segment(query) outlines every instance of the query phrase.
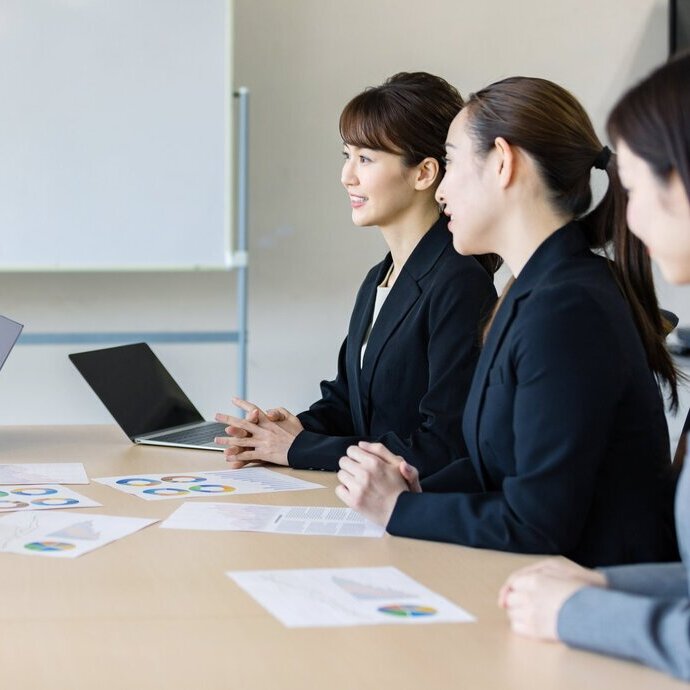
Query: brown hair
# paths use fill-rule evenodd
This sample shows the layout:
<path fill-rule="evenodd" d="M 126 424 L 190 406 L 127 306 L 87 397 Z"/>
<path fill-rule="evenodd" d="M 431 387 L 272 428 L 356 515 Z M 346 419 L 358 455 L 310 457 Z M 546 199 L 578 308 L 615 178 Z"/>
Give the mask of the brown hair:
<path fill-rule="evenodd" d="M 462 97 L 456 88 L 440 77 L 424 72 L 401 72 L 390 77 L 382 85 L 368 88 L 353 98 L 345 107 L 340 117 L 339 126 L 340 135 L 346 144 L 401 155 L 405 166 L 414 167 L 430 156 L 438 162 L 441 173 L 435 183 L 439 184 L 444 170 L 445 142 L 451 122 L 464 105 Z M 491 254 L 476 257 L 491 276 L 502 263 L 501 258 Z"/>
<path fill-rule="evenodd" d="M 607 129 L 609 137 L 614 144 L 622 139 L 635 154 L 646 161 L 652 170 L 661 181 L 666 182 L 671 172 L 676 170 L 681 179 L 687 195 L 690 200 L 690 52 L 684 52 L 657 69 L 622 96 L 609 115 Z"/>
<path fill-rule="evenodd" d="M 643 244 L 628 229 L 625 217 L 625 195 L 619 180 L 614 157 L 604 161 L 608 180 L 608 188 L 601 202 L 587 214 L 592 201 L 590 173 L 595 161 L 601 161 L 602 146 L 587 114 L 575 97 L 565 89 L 548 80 L 524 77 L 513 77 L 495 83 L 470 96 L 466 107 L 469 115 L 468 128 L 478 154 L 487 155 L 493 148 L 496 137 L 501 137 L 511 144 L 527 152 L 535 162 L 549 193 L 552 206 L 567 217 L 579 219 L 591 248 L 607 250 L 612 246 L 615 259 L 610 261 L 612 271 L 630 306 L 651 367 L 668 386 L 673 409 L 678 405 L 677 383 L 678 374 L 664 343 L 664 324 L 659 310 L 653 283 L 650 260 Z"/>

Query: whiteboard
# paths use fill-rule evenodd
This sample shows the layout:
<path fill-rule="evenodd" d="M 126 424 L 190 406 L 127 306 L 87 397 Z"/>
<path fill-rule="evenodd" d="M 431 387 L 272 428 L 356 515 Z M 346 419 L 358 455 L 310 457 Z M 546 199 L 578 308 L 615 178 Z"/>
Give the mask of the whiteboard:
<path fill-rule="evenodd" d="M 229 267 L 232 263 L 231 242 L 232 167 L 231 0 L 0 0 L 0 270 L 155 270 Z"/>

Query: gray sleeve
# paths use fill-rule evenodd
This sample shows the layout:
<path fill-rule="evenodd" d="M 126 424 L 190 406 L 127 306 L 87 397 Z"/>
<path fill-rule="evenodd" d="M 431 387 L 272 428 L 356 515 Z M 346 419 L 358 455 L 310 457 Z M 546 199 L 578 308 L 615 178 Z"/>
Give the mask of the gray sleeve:
<path fill-rule="evenodd" d="M 687 597 L 680 599 L 651 598 L 604 588 L 588 587 L 577 592 L 565 602 L 559 614 L 557 625 L 559 638 L 570 646 L 637 661 L 687 681 L 690 680 L 690 601 Z"/>
<path fill-rule="evenodd" d="M 618 566 L 598 569 L 605 575 L 609 587 L 614 590 L 647 596 L 674 598 L 683 598 L 688 596 L 688 574 L 683 564 L 679 562 L 675 563 L 647 564 Z"/>

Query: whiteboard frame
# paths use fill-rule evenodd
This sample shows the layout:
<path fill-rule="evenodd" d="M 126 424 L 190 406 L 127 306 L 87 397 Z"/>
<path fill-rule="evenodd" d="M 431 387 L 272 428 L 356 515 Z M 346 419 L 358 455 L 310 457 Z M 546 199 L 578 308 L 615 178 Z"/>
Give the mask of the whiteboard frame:
<path fill-rule="evenodd" d="M 242 93 L 249 93 L 243 86 L 237 93 L 233 88 L 233 60 L 234 0 L 224 0 L 227 20 L 225 27 L 225 65 L 224 103 L 225 139 L 227 143 L 225 154 L 224 172 L 228 187 L 225 195 L 223 214 L 223 255 L 219 264 L 164 265 L 112 265 L 96 266 L 60 264 L 34 264 L 7 266 L 0 264 L 0 274 L 21 274 L 26 273 L 59 274 L 141 273 L 194 272 L 228 272 L 248 265 L 248 257 L 246 249 L 234 249 L 233 244 L 233 227 L 232 210 L 235 191 L 235 184 L 233 164 L 234 156 L 234 119 L 232 115 L 234 108 L 234 99 Z"/>

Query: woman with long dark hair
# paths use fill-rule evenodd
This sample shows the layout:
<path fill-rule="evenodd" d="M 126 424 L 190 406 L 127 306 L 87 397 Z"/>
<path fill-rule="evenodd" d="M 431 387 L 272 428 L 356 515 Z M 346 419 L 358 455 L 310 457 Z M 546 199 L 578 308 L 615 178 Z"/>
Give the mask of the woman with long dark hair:
<path fill-rule="evenodd" d="M 340 464 L 338 496 L 392 534 L 516 552 L 566 554 L 580 563 L 591 565 L 652 561 L 675 556 L 671 491 L 664 472 L 670 459 L 663 400 L 654 374 L 667 384 L 676 401 L 676 371 L 663 343 L 664 330 L 653 287 L 649 259 L 641 243 L 626 230 L 624 197 L 609 150 L 602 146 L 583 107 L 566 89 L 544 79 L 513 77 L 493 84 L 473 95 L 451 125 L 447 140 L 446 174 L 436 196 L 444 204 L 455 248 L 463 255 L 494 252 L 504 259 L 514 277 L 489 324 L 464 414 L 463 429 L 468 455 L 419 483 L 416 470 L 383 444 L 352 445 Z M 591 212 L 590 173 L 594 167 L 607 171 L 608 191 Z M 615 262 L 591 250 L 612 250 Z"/>
<path fill-rule="evenodd" d="M 357 296 L 347 335 L 340 352 L 336 379 L 321 383 L 322 398 L 296 417 L 283 408 L 265 413 L 247 401 L 235 400 L 249 415 L 245 420 L 221 414 L 216 419 L 227 423 L 232 438 L 217 441 L 229 446 L 225 452 L 234 468 L 249 462 L 264 461 L 306 469 L 337 469 L 339 459 L 348 446 L 361 440 L 380 440 L 408 457 L 424 476 L 443 467 L 466 448 L 461 435 L 461 417 L 479 350 L 479 323 L 496 302 L 492 278 L 498 257 L 459 257 L 453 250 L 451 238 L 434 196 L 443 172 L 443 146 L 448 126 L 463 102 L 457 90 L 440 77 L 421 72 L 396 74 L 378 87 L 366 89 L 347 104 L 339 120 L 344 153 L 341 181 L 348 195 L 355 226 L 378 226 L 391 252 L 368 272 Z"/>
<path fill-rule="evenodd" d="M 572 646 L 639 661 L 686 680 L 690 680 L 690 473 L 686 462 L 679 481 L 676 496 L 676 523 L 682 562 L 622 566 L 595 571 L 582 568 L 564 559 L 549 559 L 513 574 L 501 590 L 499 602 L 507 611 L 514 631 L 528 636 L 563 641 Z M 666 279 L 675 284 L 690 284 L 690 52 L 662 66 L 623 96 L 611 113 L 608 123 L 609 135 L 617 150 L 621 178 L 628 191 L 627 215 L 630 228 L 644 243 Z"/>

